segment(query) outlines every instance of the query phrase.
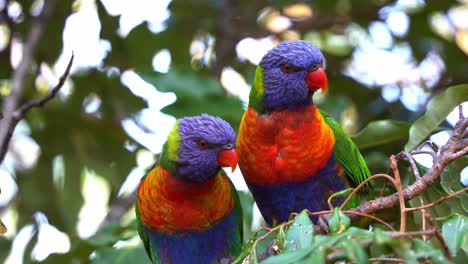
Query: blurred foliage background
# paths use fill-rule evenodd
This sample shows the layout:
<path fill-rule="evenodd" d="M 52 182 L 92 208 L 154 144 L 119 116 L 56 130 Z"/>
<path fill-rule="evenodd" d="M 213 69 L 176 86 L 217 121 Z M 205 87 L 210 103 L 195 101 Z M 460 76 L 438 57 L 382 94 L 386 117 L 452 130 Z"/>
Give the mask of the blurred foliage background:
<path fill-rule="evenodd" d="M 228 120 L 236 130 L 245 107 L 256 64 L 264 53 L 282 40 L 303 39 L 318 45 L 324 52 L 329 83 L 328 92 L 315 98 L 317 104 L 338 119 L 349 134 L 353 134 L 374 174 L 388 170 L 388 156 L 404 149 L 411 123 L 424 113 L 428 101 L 451 85 L 468 83 L 468 1 L 378 0 L 303 1 L 279 0 L 176 0 L 170 1 L 50 0 L 16 1 L 0 0 L 0 90 L 3 114 L 17 83 L 22 60 L 28 59 L 17 97 L 17 105 L 46 95 L 62 75 L 73 50 L 75 57 L 72 73 L 57 97 L 41 108 L 31 110 L 18 125 L 0 169 L 0 217 L 9 231 L 0 237 L 0 262 L 9 264 L 26 263 L 146 263 L 147 258 L 137 236 L 132 207 L 136 185 L 143 174 L 155 161 L 175 118 L 205 113 L 216 115 Z M 245 232 L 247 237 L 260 225 L 258 213 L 253 209 L 253 202 L 238 171 L 232 176 L 240 192 L 245 214 Z M 467 215 L 465 197 L 452 199 L 449 205 L 439 207 L 439 216 L 455 212 Z M 452 109 L 455 105 L 468 100 L 467 86 L 459 86 L 460 91 L 442 107 Z M 457 188 L 461 188 L 460 173 L 467 164 L 466 158 L 451 168 Z M 429 202 L 446 193 L 447 189 L 435 186 L 436 191 L 427 192 Z M 457 113 L 452 113 L 437 131 L 452 126 L 457 119 Z M 436 142 L 446 140 L 448 133 L 442 132 L 430 138 Z M 360 133 L 371 121 L 380 121 Z"/>

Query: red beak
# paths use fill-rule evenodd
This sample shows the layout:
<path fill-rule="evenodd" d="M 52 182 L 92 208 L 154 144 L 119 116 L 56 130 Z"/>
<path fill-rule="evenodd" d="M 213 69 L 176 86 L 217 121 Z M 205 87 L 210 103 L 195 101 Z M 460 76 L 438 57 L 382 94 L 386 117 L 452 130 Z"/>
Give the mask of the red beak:
<path fill-rule="evenodd" d="M 222 150 L 218 156 L 217 161 L 218 166 L 223 167 L 231 167 L 233 173 L 237 166 L 237 156 L 236 151 L 235 149 L 232 149 L 228 150 Z"/>
<path fill-rule="evenodd" d="M 306 83 L 309 89 L 309 90 L 314 91 L 321 89 L 324 94 L 326 90 L 328 83 L 326 74 L 322 67 L 319 67 L 317 70 L 309 72 L 306 78 Z"/>

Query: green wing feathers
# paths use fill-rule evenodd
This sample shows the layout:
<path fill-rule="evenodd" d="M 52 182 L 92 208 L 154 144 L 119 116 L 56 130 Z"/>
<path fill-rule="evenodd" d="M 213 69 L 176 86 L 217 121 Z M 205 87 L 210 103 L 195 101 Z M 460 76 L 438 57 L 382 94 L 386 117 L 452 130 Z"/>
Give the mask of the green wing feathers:
<path fill-rule="evenodd" d="M 153 256 L 149 238 L 147 233 L 146 232 L 143 228 L 143 224 L 139 213 L 138 210 L 138 198 L 135 205 L 136 219 L 138 228 L 138 232 L 142 240 L 146 251 L 152 262 L 154 261 L 154 257 Z"/>
<path fill-rule="evenodd" d="M 321 113 L 325 121 L 331 128 L 334 134 L 335 138 L 334 154 L 337 161 L 343 168 L 346 174 L 352 182 L 355 187 L 365 180 L 371 176 L 370 172 L 365 161 L 360 152 L 357 146 L 342 128 L 338 122 L 325 112 L 320 110 L 320 114 Z M 369 190 L 373 185 L 373 181 L 371 181 L 366 184 L 362 190 L 365 191 Z"/>

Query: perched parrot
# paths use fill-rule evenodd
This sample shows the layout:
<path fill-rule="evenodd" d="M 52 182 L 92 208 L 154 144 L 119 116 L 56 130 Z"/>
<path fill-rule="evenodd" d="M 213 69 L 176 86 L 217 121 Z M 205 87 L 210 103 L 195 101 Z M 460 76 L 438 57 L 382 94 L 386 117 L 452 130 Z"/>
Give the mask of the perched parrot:
<path fill-rule="evenodd" d="M 315 91 L 322 88 L 323 93 L 327 87 L 327 77 L 323 68 L 324 57 L 318 48 L 308 42 L 299 40 L 282 42 L 267 53 L 257 67 L 249 99 L 249 104 L 241 122 L 237 142 L 237 150 L 240 169 L 266 222 L 271 225 L 288 220 L 290 213 L 308 209 L 312 211 L 328 210 L 327 200 L 330 195 L 336 192 L 358 184 L 370 176 L 369 170 L 356 145 L 333 118 L 318 109 L 313 103 L 312 97 Z"/>
<path fill-rule="evenodd" d="M 176 264 L 197 263 L 217 263 L 239 255 L 242 244 L 242 214 L 237 193 L 232 183 L 221 168 L 228 166 L 234 170 L 237 165 L 235 132 L 229 124 L 222 119 L 204 114 L 200 116 L 182 118 L 176 123 L 163 147 L 159 163 L 142 179 L 138 189 L 138 195 L 136 203 L 136 215 L 139 234 L 144 244 L 152 263 Z"/>

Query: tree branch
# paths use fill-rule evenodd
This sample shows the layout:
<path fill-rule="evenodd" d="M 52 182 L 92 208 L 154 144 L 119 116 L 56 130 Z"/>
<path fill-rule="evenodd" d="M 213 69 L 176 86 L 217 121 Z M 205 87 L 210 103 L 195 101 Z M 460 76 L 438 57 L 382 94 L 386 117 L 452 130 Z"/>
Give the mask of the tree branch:
<path fill-rule="evenodd" d="M 45 0 L 43 9 L 40 15 L 34 19 L 29 30 L 24 47 L 21 62 L 13 74 L 12 81 L 11 93 L 4 101 L 2 109 L 3 116 L 4 116 L 0 123 L 0 163 L 3 161 L 13 132 L 19 120 L 15 120 L 18 118 L 15 114 L 24 89 L 24 81 L 26 76 L 30 70 L 36 48 L 40 42 L 46 26 L 52 16 L 55 6 L 55 0 Z"/>
<path fill-rule="evenodd" d="M 468 118 L 464 118 L 459 120 L 455 126 L 452 135 L 446 144 L 439 149 L 438 154 L 435 158 L 433 166 L 418 180 L 411 185 L 403 189 L 403 196 L 406 201 L 411 199 L 421 193 L 438 179 L 441 174 L 448 164 L 460 157 L 468 153 L 468 143 L 463 140 L 462 136 L 467 128 L 468 124 Z M 354 211 L 366 213 L 372 213 L 380 210 L 395 207 L 399 202 L 399 196 L 397 192 L 388 196 L 375 199 L 365 203 L 351 210 Z"/>
<path fill-rule="evenodd" d="M 403 191 L 400 177 L 396 159 L 394 155 L 393 154 L 390 158 L 391 162 L 391 167 L 394 173 L 396 186 L 398 192 L 398 196 L 401 210 L 400 225 L 400 232 L 405 232 L 406 230 L 406 209 L 405 200 L 403 196 Z"/>
<path fill-rule="evenodd" d="M 60 78 L 58 83 L 46 96 L 41 99 L 32 100 L 28 101 L 21 106 L 10 114 L 10 123 L 7 124 L 8 126 L 6 131 L 0 130 L 1 134 L 4 135 L 4 140 L 0 147 L 0 162 L 3 160 L 8 150 L 8 146 L 13 134 L 15 128 L 18 122 L 22 120 L 30 109 L 34 107 L 42 107 L 46 103 L 55 97 L 57 93 L 63 85 L 70 72 L 74 57 L 73 54 L 63 75 Z M 7 121 L 3 120 L 2 124 Z"/>
<path fill-rule="evenodd" d="M 101 223 L 99 228 L 102 228 L 112 223 L 119 221 L 122 217 L 122 216 L 126 214 L 135 203 L 135 202 L 137 198 L 137 192 L 138 188 L 131 193 L 126 196 L 120 197 L 119 197 L 114 201 L 110 207 L 106 216 L 102 222 Z"/>

